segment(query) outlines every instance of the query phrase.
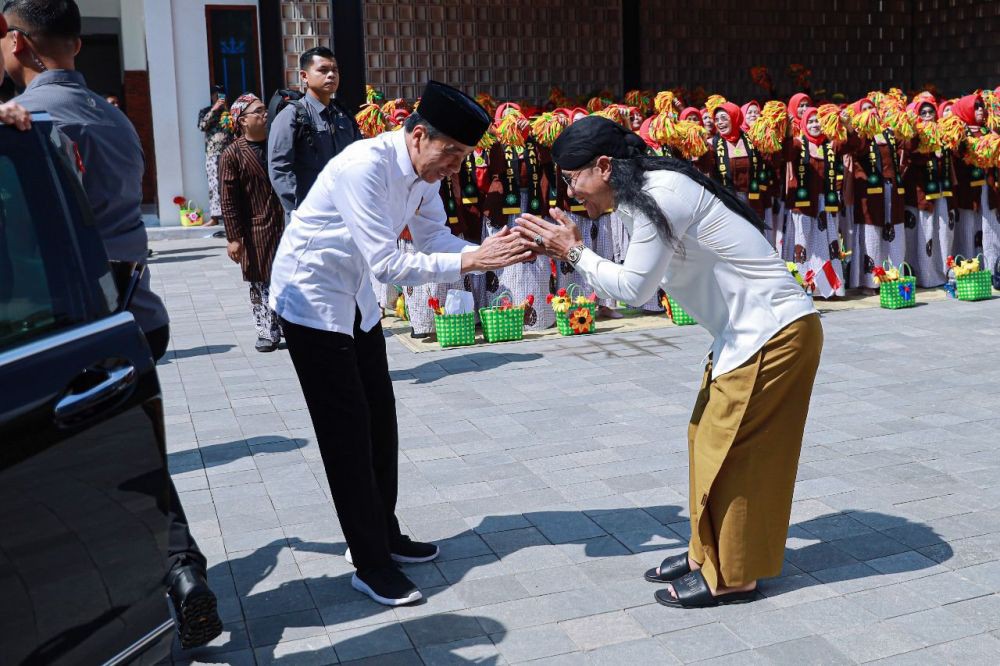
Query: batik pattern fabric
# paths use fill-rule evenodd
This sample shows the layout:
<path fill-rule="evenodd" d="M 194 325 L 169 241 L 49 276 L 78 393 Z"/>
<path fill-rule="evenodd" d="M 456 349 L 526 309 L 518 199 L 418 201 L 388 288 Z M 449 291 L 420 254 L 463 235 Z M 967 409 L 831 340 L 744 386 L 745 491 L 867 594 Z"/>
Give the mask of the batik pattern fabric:
<path fill-rule="evenodd" d="M 790 211 L 788 229 L 784 241 L 791 246 L 792 257 L 787 261 L 793 261 L 798 267 L 800 275 L 804 275 L 811 269 L 816 272 L 820 271 L 825 263 L 829 260 L 842 285 L 833 292 L 835 296 L 845 296 L 845 287 L 844 272 L 839 238 L 840 232 L 840 222 L 838 214 L 823 210 L 822 194 L 820 194 L 817 217 L 812 217 L 796 210 Z M 813 297 L 821 297 L 817 291 Z"/>
<path fill-rule="evenodd" d="M 917 287 L 937 287 L 946 283 L 948 270 L 946 262 L 953 244 L 954 228 L 954 218 L 950 216 L 946 199 L 939 198 L 933 201 L 933 209 L 929 211 L 908 205 L 904 210 L 904 222 L 906 242 L 906 260 L 915 273 Z"/>
<path fill-rule="evenodd" d="M 612 212 L 601 216 L 600 220 L 606 220 L 605 226 L 609 227 L 612 244 L 610 259 L 619 264 L 624 264 L 630 241 L 630 234 L 627 227 L 616 213 Z M 633 304 L 625 304 L 629 307 L 640 309 L 645 312 L 656 313 L 665 312 L 664 308 L 660 301 L 658 291 L 649 301 L 641 305 Z M 602 300 L 601 305 L 606 304 Z"/>
<path fill-rule="evenodd" d="M 602 216 L 597 220 L 592 220 L 587 216 L 574 213 L 566 213 L 580 230 L 584 245 L 595 252 L 599 256 L 612 261 L 615 254 L 609 215 Z M 558 282 L 559 287 L 568 289 L 571 284 L 575 284 L 583 295 L 588 295 L 594 292 L 594 288 L 569 262 L 557 262 Z M 614 307 L 616 302 L 612 299 L 599 299 L 598 306 Z"/>
<path fill-rule="evenodd" d="M 433 297 L 438 299 L 443 306 L 446 301 L 448 290 L 472 290 L 466 288 L 469 276 L 465 276 L 461 280 L 445 283 L 432 283 L 416 286 L 405 286 L 395 293 L 402 293 L 413 332 L 420 335 L 433 333 L 435 331 L 434 314 L 428 305 L 428 300 Z M 399 240 L 400 245 L 404 252 L 413 253 L 417 252 L 413 242 L 408 240 Z M 393 300 L 393 309 L 396 300 Z"/>
<path fill-rule="evenodd" d="M 277 315 L 268 305 L 269 291 L 269 282 L 249 282 L 250 299 L 252 316 L 258 339 L 263 339 L 277 344 L 281 339 L 282 333 Z"/>
<path fill-rule="evenodd" d="M 996 231 L 995 223 L 997 216 L 997 211 L 989 207 L 988 186 L 980 186 L 980 205 L 978 210 L 958 209 L 952 254 L 956 256 L 960 255 L 966 258 L 973 258 L 983 251 L 985 257 L 984 247 L 986 234 L 994 235 Z M 992 270 L 993 265 L 988 263 L 985 268 Z M 997 244 L 991 237 L 991 244 Z M 991 247 L 991 254 L 996 250 Z"/>
<path fill-rule="evenodd" d="M 863 224 L 855 224 L 850 275 L 850 284 L 865 288 L 877 289 L 879 285 L 875 281 L 872 272 L 876 266 L 882 267 L 887 260 L 894 266 L 901 264 L 905 259 L 906 242 L 903 225 L 875 225 Z M 884 196 L 884 220 L 892 220 L 892 196 Z M 895 184 L 885 180 L 884 187 L 886 192 L 892 192 Z"/>

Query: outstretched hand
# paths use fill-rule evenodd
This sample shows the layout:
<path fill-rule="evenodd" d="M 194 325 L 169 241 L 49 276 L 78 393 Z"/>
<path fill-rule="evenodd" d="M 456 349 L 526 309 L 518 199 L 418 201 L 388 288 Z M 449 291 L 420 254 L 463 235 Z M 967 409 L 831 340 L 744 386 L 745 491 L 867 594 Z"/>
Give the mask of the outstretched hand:
<path fill-rule="evenodd" d="M 558 260 L 565 260 L 570 249 L 583 243 L 582 234 L 579 228 L 565 212 L 558 208 L 550 208 L 549 215 L 554 220 L 554 224 L 532 214 L 524 214 L 517 218 L 517 231 L 523 239 L 537 248 L 537 252 L 547 255 Z"/>
<path fill-rule="evenodd" d="M 535 259 L 537 252 L 528 246 L 519 234 L 506 227 L 498 233 L 483 240 L 482 244 L 475 250 L 462 255 L 462 272 L 494 270 L 515 264 Z"/>

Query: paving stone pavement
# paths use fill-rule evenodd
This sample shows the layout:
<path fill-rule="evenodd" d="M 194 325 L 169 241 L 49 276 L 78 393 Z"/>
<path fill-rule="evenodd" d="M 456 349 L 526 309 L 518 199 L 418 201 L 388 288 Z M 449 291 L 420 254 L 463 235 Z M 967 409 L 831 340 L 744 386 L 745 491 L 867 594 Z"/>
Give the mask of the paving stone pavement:
<path fill-rule="evenodd" d="M 406 533 L 441 544 L 440 561 L 405 568 L 427 597 L 420 605 L 388 610 L 352 590 L 340 532 L 309 418 L 287 352 L 256 354 L 246 287 L 217 239 L 154 242 L 153 285 L 166 300 L 172 320 L 171 349 L 159 368 L 167 420 L 169 464 L 198 540 L 210 561 L 210 582 L 218 595 L 226 632 L 207 648 L 174 654 L 175 663 L 282 664 L 368 663 L 373 664 L 674 664 L 703 660 L 712 664 L 1000 663 L 1000 313 L 1000 301 L 933 303 L 902 311 L 858 310 L 824 315 L 826 342 L 803 447 L 783 575 L 760 585 L 765 598 L 752 604 L 691 612 L 658 607 L 641 572 L 684 548 L 688 532 L 686 427 L 709 337 L 699 326 L 416 355 L 388 340 L 401 437 L 399 517 Z"/>

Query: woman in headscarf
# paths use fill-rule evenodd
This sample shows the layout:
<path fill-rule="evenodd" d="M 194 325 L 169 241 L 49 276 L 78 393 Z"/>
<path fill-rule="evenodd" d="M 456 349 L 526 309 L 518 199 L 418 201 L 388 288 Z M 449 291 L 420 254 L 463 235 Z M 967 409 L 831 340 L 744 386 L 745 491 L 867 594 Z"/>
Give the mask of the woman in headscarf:
<path fill-rule="evenodd" d="M 836 279 L 827 274 L 822 278 L 833 287 L 827 297 L 842 297 L 846 292 L 840 242 L 840 196 L 841 182 L 838 178 L 837 164 L 841 162 L 846 144 L 832 142 L 822 132 L 817 108 L 809 106 L 798 119 L 798 131 L 786 145 L 786 159 L 789 165 L 786 189 L 786 205 L 789 212 L 789 227 L 784 238 L 783 258 L 798 264 L 800 275 L 825 273 L 828 260 Z M 813 296 L 823 296 L 823 289 L 817 289 Z"/>
<path fill-rule="evenodd" d="M 844 177 L 852 179 L 854 232 L 851 250 L 852 258 L 850 268 L 849 287 L 859 286 L 865 294 L 876 294 L 878 290 L 872 271 L 888 260 L 894 267 L 904 262 L 906 242 L 902 230 L 904 189 L 900 164 L 905 151 L 890 129 L 882 129 L 872 138 L 859 138 L 849 156 L 851 160 L 851 172 Z M 854 117 L 876 106 L 867 96 L 851 105 Z"/>
<path fill-rule="evenodd" d="M 560 211 L 552 211 L 556 226 L 527 214 L 518 221 L 526 244 L 572 264 L 602 293 L 630 303 L 644 303 L 662 285 L 714 338 L 689 429 L 691 539 L 687 553 L 672 557 L 645 574 L 649 581 L 668 584 L 654 595 L 664 605 L 690 608 L 749 601 L 756 597 L 757 580 L 781 573 L 793 490 L 810 396 L 820 357 L 823 333 L 815 308 L 760 232 L 763 224 L 746 202 L 684 161 L 646 156 L 642 139 L 605 119 L 591 117 L 567 129 L 553 146 L 553 156 L 569 181 L 570 192 L 593 214 L 612 206 L 632 230 L 632 241 L 623 265 L 603 260 L 583 246 L 575 225 Z"/>
<path fill-rule="evenodd" d="M 549 188 L 548 175 L 544 166 L 547 154 L 532 136 L 530 123 L 517 104 L 505 103 L 498 106 L 494 120 L 499 140 L 490 148 L 487 160 L 488 180 L 482 237 L 486 238 L 513 224 L 515 220 L 522 212 L 545 216 L 549 209 Z M 523 303 L 529 294 L 533 296 L 534 306 L 526 312 L 525 325 L 528 330 L 543 330 L 555 325 L 555 314 L 546 301 L 552 276 L 551 263 L 547 257 L 538 257 L 533 260 L 494 271 L 487 271 L 484 276 L 485 291 L 484 302 L 491 302 L 498 294 L 509 292 L 514 303 Z"/>
<path fill-rule="evenodd" d="M 761 108 L 760 104 L 756 100 L 752 100 L 739 107 L 743 116 L 743 121 L 740 126 L 741 129 L 744 133 L 748 131 L 760 114 Z"/>
<path fill-rule="evenodd" d="M 956 179 L 954 193 L 955 204 L 958 211 L 952 254 L 971 258 L 983 251 L 987 262 L 986 269 L 993 270 L 1000 251 L 1000 235 L 997 230 L 997 218 L 998 196 L 994 187 L 996 183 L 995 170 L 978 167 L 969 163 L 969 142 L 986 134 L 986 111 L 984 101 L 979 93 L 962 97 L 953 104 L 952 111 L 965 125 L 966 140 L 961 146 L 954 162 Z M 987 256 L 984 248 L 985 236 L 989 236 L 990 252 Z"/>
<path fill-rule="evenodd" d="M 763 157 L 754 147 L 741 128 L 744 119 L 739 106 L 727 101 L 716 108 L 713 113 L 716 134 L 709 142 L 710 149 L 698 160 L 701 170 L 748 202 L 766 224 L 767 229 L 771 229 L 769 210 L 771 203 L 767 182 L 767 166 Z"/>
<path fill-rule="evenodd" d="M 906 239 L 906 256 L 920 287 L 937 287 L 946 283 L 948 269 L 946 262 L 953 244 L 954 225 L 949 216 L 949 209 L 952 199 L 954 176 L 951 156 L 941 149 L 931 150 L 921 146 L 919 135 L 910 142 L 909 158 L 904 165 L 903 182 L 905 190 L 904 231 Z M 918 116 L 920 123 L 936 123 L 938 107 L 933 97 L 925 97 L 910 104 L 907 108 Z"/>
<path fill-rule="evenodd" d="M 808 94 L 799 92 L 793 95 L 790 99 L 787 106 L 787 112 L 793 125 L 790 125 L 790 131 L 794 132 L 795 128 L 794 123 L 798 121 L 802 116 L 806 109 L 813 106 L 811 98 Z"/>

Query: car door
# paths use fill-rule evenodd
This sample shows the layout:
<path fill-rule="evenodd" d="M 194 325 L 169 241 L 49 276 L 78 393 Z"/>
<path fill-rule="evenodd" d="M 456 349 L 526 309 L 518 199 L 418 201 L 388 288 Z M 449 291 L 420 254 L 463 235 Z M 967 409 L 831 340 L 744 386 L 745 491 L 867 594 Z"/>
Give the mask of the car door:
<path fill-rule="evenodd" d="M 118 296 L 103 247 L 72 175 L 48 139 L 52 124 L 38 121 L 30 133 L 0 127 L 0 603 L 0 659 L 3 663 L 98 664 L 142 656 L 144 660 L 166 656 L 173 627 L 164 594 L 167 476 L 160 391 L 154 364 L 144 338 L 130 313 L 117 309 Z"/>

